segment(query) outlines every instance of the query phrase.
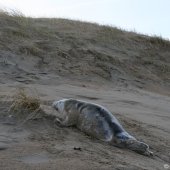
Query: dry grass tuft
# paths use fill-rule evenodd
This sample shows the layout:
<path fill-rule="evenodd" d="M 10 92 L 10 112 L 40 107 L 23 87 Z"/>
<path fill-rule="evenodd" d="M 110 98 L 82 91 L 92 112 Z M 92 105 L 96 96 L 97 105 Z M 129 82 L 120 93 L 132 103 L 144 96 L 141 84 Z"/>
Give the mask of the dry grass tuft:
<path fill-rule="evenodd" d="M 35 112 L 39 110 L 40 108 L 40 99 L 32 96 L 27 95 L 24 89 L 19 89 L 19 90 L 16 94 L 15 96 L 14 94 L 14 99 L 12 104 L 10 108 L 10 110 L 16 112 L 20 113 L 22 111 L 26 111 Z"/>
<path fill-rule="evenodd" d="M 154 45 L 159 45 L 161 47 L 169 47 L 170 45 L 170 41 L 161 37 L 162 36 L 158 36 L 154 35 L 156 36 L 149 37 L 149 42 Z"/>
<path fill-rule="evenodd" d="M 22 54 L 36 56 L 42 56 L 43 52 L 42 50 L 37 47 L 33 44 L 28 44 L 30 45 L 24 45 L 19 47 L 19 52 Z"/>

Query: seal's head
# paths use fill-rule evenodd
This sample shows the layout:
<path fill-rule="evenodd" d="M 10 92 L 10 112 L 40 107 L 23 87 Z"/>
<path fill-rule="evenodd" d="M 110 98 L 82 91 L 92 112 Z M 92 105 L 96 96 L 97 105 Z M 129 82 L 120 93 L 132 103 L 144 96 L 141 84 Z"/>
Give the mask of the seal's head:
<path fill-rule="evenodd" d="M 139 140 L 127 140 L 126 143 L 126 147 L 130 149 L 131 150 L 135 151 L 141 154 L 148 156 L 153 156 L 153 151 L 152 153 L 149 149 L 149 147 L 146 143 L 138 141 Z"/>
<path fill-rule="evenodd" d="M 56 110 L 61 113 L 64 111 L 64 107 L 65 103 L 68 99 L 61 99 L 63 100 L 55 101 L 53 102 L 52 107 Z"/>

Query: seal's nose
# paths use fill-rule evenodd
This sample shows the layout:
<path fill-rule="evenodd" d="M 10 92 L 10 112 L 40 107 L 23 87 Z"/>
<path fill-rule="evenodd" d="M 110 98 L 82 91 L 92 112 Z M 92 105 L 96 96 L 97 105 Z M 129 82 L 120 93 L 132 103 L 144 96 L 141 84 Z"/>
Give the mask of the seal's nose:
<path fill-rule="evenodd" d="M 53 102 L 52 107 L 58 111 L 57 102 L 55 102 L 57 101 Z"/>

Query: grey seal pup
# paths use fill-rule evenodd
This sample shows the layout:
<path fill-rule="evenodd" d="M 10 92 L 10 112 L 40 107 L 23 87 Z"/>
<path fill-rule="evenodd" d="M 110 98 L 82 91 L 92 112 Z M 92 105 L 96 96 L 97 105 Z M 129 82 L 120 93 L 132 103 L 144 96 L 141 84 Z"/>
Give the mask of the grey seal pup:
<path fill-rule="evenodd" d="M 123 148 L 127 148 L 141 154 L 149 156 L 153 155 L 153 153 L 149 150 L 149 146 L 145 143 L 137 140 L 136 138 L 132 136 L 127 132 L 125 130 L 119 122 L 113 115 L 112 113 L 102 106 L 96 104 L 90 103 L 84 101 L 73 99 L 62 99 L 64 100 L 55 101 L 52 106 L 53 108 L 59 112 L 62 116 L 62 119 L 60 116 L 60 118 L 56 116 L 56 122 L 61 125 L 67 127 L 71 126 L 75 126 L 80 130 L 85 133 L 100 140 L 111 143 L 115 146 Z"/>

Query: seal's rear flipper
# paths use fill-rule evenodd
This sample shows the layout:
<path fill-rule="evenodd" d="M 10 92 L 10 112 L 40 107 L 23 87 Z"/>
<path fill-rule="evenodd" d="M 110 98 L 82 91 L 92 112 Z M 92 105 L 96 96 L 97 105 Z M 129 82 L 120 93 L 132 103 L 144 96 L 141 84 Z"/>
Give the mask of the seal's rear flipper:
<path fill-rule="evenodd" d="M 145 153 L 143 154 L 146 156 L 154 156 L 153 152 L 148 149 L 147 149 Z"/>

